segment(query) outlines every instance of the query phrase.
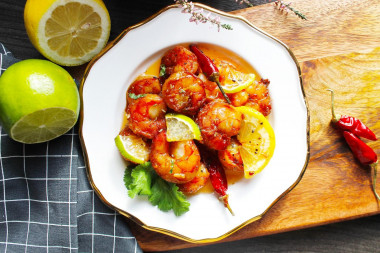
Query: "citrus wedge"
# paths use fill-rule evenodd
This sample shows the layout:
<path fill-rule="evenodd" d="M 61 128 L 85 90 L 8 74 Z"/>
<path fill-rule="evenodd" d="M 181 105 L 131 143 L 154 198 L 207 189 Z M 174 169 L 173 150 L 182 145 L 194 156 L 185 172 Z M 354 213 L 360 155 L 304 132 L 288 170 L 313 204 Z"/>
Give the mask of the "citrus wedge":
<path fill-rule="evenodd" d="M 226 93 L 236 93 L 246 88 L 252 84 L 255 80 L 255 75 L 251 73 L 252 74 L 246 74 L 235 69 L 233 65 L 223 61 L 222 62 L 218 64 L 218 67 L 222 81 L 221 82 L 223 89 Z"/>
<path fill-rule="evenodd" d="M 60 65 L 67 66 L 81 65 L 87 62 L 97 54 L 106 44 L 108 40 L 110 31 L 110 19 L 109 14 L 104 3 L 100 0 L 27 0 L 24 11 L 24 20 L 27 33 L 32 43 L 40 53 L 50 60 Z"/>
<path fill-rule="evenodd" d="M 192 139 L 201 140 L 201 133 L 199 128 L 197 124 L 190 118 L 186 116 L 181 114 L 176 114 L 170 113 L 165 115 L 166 120 L 167 132 L 167 141 L 172 142 L 177 141 L 190 140 Z"/>
<path fill-rule="evenodd" d="M 148 144 L 141 138 L 143 137 L 138 136 L 131 132 L 126 132 L 124 131 L 118 135 L 115 139 L 115 143 L 120 153 L 123 157 L 125 159 L 134 163 L 141 164 L 148 161 L 149 160 L 150 148 Z"/>
<path fill-rule="evenodd" d="M 261 172 L 271 159 L 273 155 L 275 147 L 275 134 L 269 122 L 261 113 L 250 107 L 243 106 L 235 108 L 241 112 L 244 116 L 240 130 L 237 136 L 238 141 L 242 144 L 240 152 L 244 165 L 244 174 L 247 179 Z"/>

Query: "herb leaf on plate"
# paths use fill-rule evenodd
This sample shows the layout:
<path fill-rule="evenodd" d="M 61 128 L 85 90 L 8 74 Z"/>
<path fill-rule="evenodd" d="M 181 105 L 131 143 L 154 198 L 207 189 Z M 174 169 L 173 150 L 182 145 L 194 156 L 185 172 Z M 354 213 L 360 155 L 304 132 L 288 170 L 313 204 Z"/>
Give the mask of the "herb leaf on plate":
<path fill-rule="evenodd" d="M 176 184 L 166 182 L 166 181 L 161 178 L 157 178 L 155 182 L 152 187 L 152 195 L 149 196 L 149 200 L 153 205 L 157 205 L 160 210 L 167 211 L 172 209 L 177 217 L 181 215 L 189 210 L 190 203 L 186 199 L 185 195 L 181 192 Z"/>
<path fill-rule="evenodd" d="M 150 163 L 144 163 L 132 169 L 132 168 L 128 167 L 125 172 L 124 178 L 124 182 L 126 186 L 129 191 L 128 192 L 129 197 L 133 198 L 137 195 L 147 195 L 147 196 L 151 195 L 151 186 L 152 176 Z"/>
<path fill-rule="evenodd" d="M 141 164 L 134 167 L 130 166 L 125 169 L 124 180 L 125 185 L 128 190 L 128 196 L 133 198 L 137 195 L 143 195 L 147 196 L 152 205 L 157 206 L 161 210 L 166 212 L 172 210 L 176 216 L 180 216 L 189 210 L 190 203 L 187 200 L 185 195 L 181 192 L 176 184 L 168 182 L 159 177 L 151 166 L 150 161 L 145 163 Z"/>

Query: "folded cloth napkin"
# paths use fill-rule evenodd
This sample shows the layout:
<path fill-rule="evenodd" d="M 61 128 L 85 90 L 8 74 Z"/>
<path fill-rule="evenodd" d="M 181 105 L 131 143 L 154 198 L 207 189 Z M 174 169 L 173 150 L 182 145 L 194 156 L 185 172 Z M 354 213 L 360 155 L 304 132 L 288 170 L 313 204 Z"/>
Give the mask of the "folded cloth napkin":
<path fill-rule="evenodd" d="M 0 252 L 124 252 L 142 252 L 135 238 L 131 233 L 123 217 L 103 204 L 88 183 L 85 165 L 78 135 L 78 125 L 71 130 L 57 139 L 41 144 L 22 144 L 14 141 L 0 128 Z M 18 61 L 0 42 L 0 75 L 12 64 Z"/>

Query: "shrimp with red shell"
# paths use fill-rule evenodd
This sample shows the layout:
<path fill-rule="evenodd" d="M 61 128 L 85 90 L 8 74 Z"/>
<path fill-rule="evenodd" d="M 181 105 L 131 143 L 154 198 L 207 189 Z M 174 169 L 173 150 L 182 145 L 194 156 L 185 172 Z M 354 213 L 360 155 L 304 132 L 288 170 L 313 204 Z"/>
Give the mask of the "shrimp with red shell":
<path fill-rule="evenodd" d="M 198 171 L 200 164 L 200 155 L 197 147 L 193 140 L 180 141 L 174 142 L 168 142 L 166 138 L 166 131 L 162 131 L 153 139 L 151 147 L 150 159 L 152 166 L 159 176 L 168 182 L 177 183 L 186 183 L 194 179 Z"/>
<path fill-rule="evenodd" d="M 209 80 L 207 78 L 203 73 L 201 73 L 197 76 L 203 81 L 206 97 L 206 103 L 208 103 L 218 99 L 224 100 L 224 97 L 222 93 L 216 83 Z"/>
<path fill-rule="evenodd" d="M 196 122 L 200 128 L 204 144 L 212 149 L 219 150 L 224 150 L 229 144 L 231 140 L 231 137 L 237 135 L 240 129 L 241 123 L 244 116 L 232 106 L 224 102 L 216 100 L 207 104 L 201 108 L 197 116 Z"/>
<path fill-rule="evenodd" d="M 241 173 L 245 172 L 244 171 L 244 164 L 242 158 L 240 154 L 240 149 L 241 145 L 236 138 L 232 138 L 230 143 L 225 150 L 222 150 L 218 151 L 218 157 L 223 167 L 226 171 Z"/>
<path fill-rule="evenodd" d="M 164 55 L 161 60 L 161 65 L 164 65 L 166 69 L 166 75 L 171 75 L 172 73 L 179 72 L 188 72 L 193 74 L 197 72 L 199 67 L 198 63 L 197 58 L 193 52 L 182 46 L 175 46 L 175 47 L 167 51 Z"/>
<path fill-rule="evenodd" d="M 145 94 L 140 97 L 131 100 L 131 101 L 127 106 L 127 111 L 128 125 L 131 130 L 136 134 L 149 139 L 153 139 L 158 133 L 166 128 L 165 115 L 167 108 L 165 103 L 161 96 L 154 94 Z"/>
<path fill-rule="evenodd" d="M 210 174 L 207 169 L 203 162 L 201 163 L 195 176 L 192 180 L 186 183 L 180 184 L 178 184 L 179 190 L 187 194 L 191 194 L 195 193 L 205 186 L 209 180 Z"/>
<path fill-rule="evenodd" d="M 249 86 L 245 89 L 236 93 L 230 94 L 229 95 L 230 100 L 232 104 L 237 107 L 240 106 L 248 106 L 253 108 L 260 112 L 265 116 L 269 115 L 271 111 L 271 101 L 268 87 L 269 83 L 269 79 L 261 79 L 259 82 L 255 81 Z"/>
<path fill-rule="evenodd" d="M 161 92 L 161 85 L 158 77 L 151 75 L 141 75 L 133 81 L 133 82 L 129 87 L 128 89 L 128 93 L 132 93 L 136 95 L 145 94 L 160 94 Z"/>
<path fill-rule="evenodd" d="M 186 114 L 193 115 L 197 112 L 204 103 L 206 98 L 203 82 L 200 78 L 190 73 L 186 72 L 176 72 L 169 76 L 165 81 L 162 87 L 162 95 L 165 102 L 167 106 L 177 112 Z"/>

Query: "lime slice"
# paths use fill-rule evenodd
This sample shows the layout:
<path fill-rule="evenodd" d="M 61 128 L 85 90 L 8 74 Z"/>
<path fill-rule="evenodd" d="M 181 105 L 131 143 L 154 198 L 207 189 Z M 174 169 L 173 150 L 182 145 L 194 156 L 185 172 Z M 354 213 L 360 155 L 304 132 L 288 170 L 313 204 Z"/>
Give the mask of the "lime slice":
<path fill-rule="evenodd" d="M 44 142 L 55 138 L 69 131 L 74 125 L 78 119 L 80 105 L 78 89 L 73 79 L 68 72 L 61 67 L 49 61 L 43 60 L 31 59 L 18 62 L 9 67 L 0 78 L 0 120 L 5 131 L 9 134 L 11 138 L 17 141 L 30 144 Z"/>
<path fill-rule="evenodd" d="M 18 121 L 14 124 L 10 131 L 10 137 L 17 141 L 30 144 L 44 142 L 55 138 L 65 133 L 73 127 L 77 120 L 77 115 L 75 111 L 64 108 L 49 108 L 36 111 L 23 117 Z"/>
<path fill-rule="evenodd" d="M 244 174 L 247 179 L 261 172 L 273 156 L 275 145 L 275 134 L 268 120 L 259 112 L 252 108 L 243 106 L 241 107 L 236 107 L 237 110 L 244 114 L 244 118 L 242 122 L 240 130 L 237 136 L 238 141 L 242 144 L 240 152 L 244 165 Z"/>
<path fill-rule="evenodd" d="M 146 142 L 141 138 L 143 137 L 138 136 L 133 133 L 129 133 L 127 134 L 119 134 L 115 139 L 115 143 L 120 153 L 123 157 L 125 159 L 134 163 L 140 164 L 148 161 L 149 160 L 150 148 Z"/>
<path fill-rule="evenodd" d="M 24 20 L 27 33 L 33 45 L 47 58 L 56 63 L 66 66 L 80 65 L 88 61 L 101 51 L 106 44 L 108 40 L 110 32 L 110 19 L 109 14 L 102 0 L 43 0 L 27 0 L 24 11 Z"/>
<path fill-rule="evenodd" d="M 190 118 L 184 115 L 180 114 L 174 114 L 170 113 L 165 116 L 166 120 L 167 132 L 167 141 L 172 142 L 176 141 L 191 140 L 193 139 L 200 140 L 202 139 L 200 130 L 197 124 Z"/>
<path fill-rule="evenodd" d="M 227 62 L 223 61 L 221 61 L 218 65 L 219 73 L 220 71 L 221 81 L 222 79 L 221 84 L 223 88 L 226 93 L 236 93 L 246 88 L 252 84 L 255 80 L 255 75 L 251 73 L 250 74 L 246 74 L 239 71 L 235 69 L 233 65 Z"/>

